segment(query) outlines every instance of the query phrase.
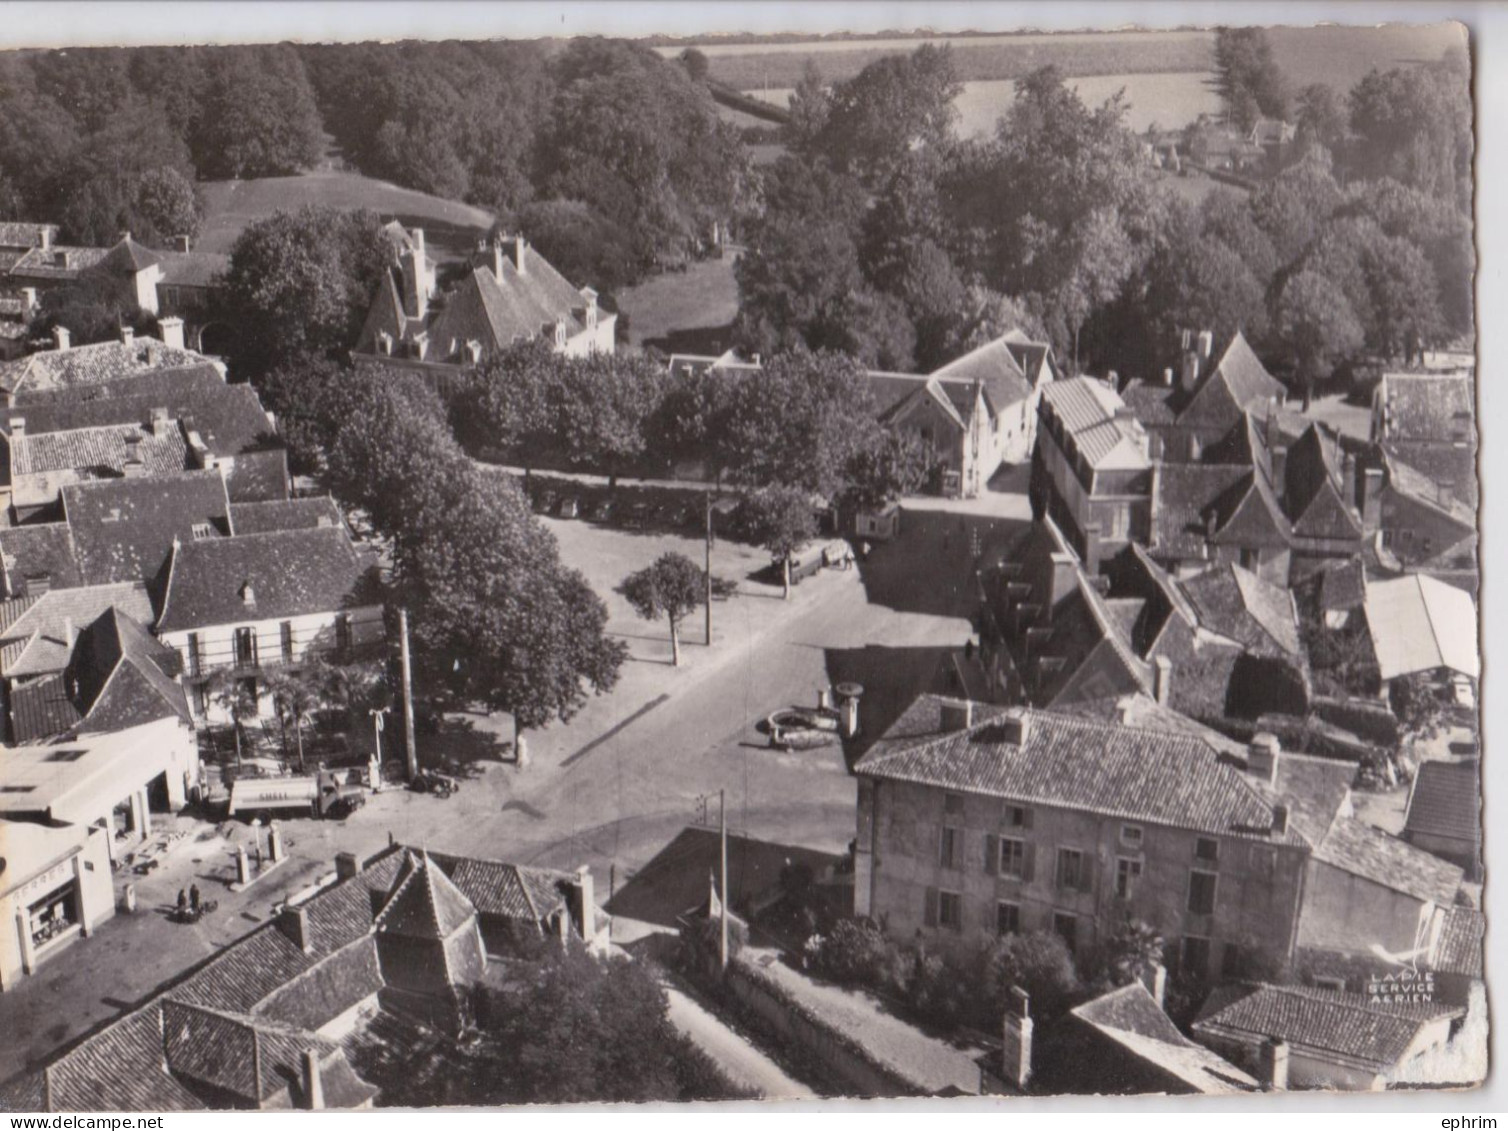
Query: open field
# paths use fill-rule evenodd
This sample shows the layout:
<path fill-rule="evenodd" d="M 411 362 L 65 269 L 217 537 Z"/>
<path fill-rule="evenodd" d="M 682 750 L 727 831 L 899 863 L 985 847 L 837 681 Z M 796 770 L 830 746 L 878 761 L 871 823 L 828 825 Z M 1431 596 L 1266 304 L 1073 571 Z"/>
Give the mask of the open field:
<path fill-rule="evenodd" d="M 667 352 L 721 353 L 728 348 L 731 324 L 738 310 L 738 288 L 733 277 L 733 258 L 731 253 L 723 259 L 692 263 L 686 272 L 657 275 L 618 294 L 618 309 L 628 314 L 630 343 L 637 348 L 648 344 Z"/>
<path fill-rule="evenodd" d="M 424 227 L 428 243 L 440 259 L 461 258 L 490 228 L 494 218 L 486 211 L 458 202 L 447 200 L 349 172 L 320 169 L 299 176 L 201 183 L 205 216 L 198 247 L 203 251 L 228 252 L 246 226 L 281 209 L 293 209 L 306 205 L 323 205 L 346 209 L 370 208 L 387 218 L 397 217 L 407 226 Z"/>
<path fill-rule="evenodd" d="M 848 78 L 878 58 L 911 51 L 924 42 L 950 43 L 959 75 L 966 83 L 1015 79 L 1051 63 L 1070 76 L 1101 76 L 1200 71 L 1207 72 L 1213 63 L 1213 31 L 1184 30 L 863 39 L 710 44 L 698 48 L 709 58 L 711 78 L 744 90 L 794 87 L 808 61 L 816 63 L 827 81 Z M 1436 24 L 1421 26 L 1274 28 L 1268 32 L 1276 57 L 1294 88 L 1321 81 L 1346 91 L 1374 66 L 1384 68 L 1436 60 L 1450 47 L 1464 45 L 1465 34 L 1457 24 Z M 687 44 L 657 49 L 669 57 L 680 53 Z"/>

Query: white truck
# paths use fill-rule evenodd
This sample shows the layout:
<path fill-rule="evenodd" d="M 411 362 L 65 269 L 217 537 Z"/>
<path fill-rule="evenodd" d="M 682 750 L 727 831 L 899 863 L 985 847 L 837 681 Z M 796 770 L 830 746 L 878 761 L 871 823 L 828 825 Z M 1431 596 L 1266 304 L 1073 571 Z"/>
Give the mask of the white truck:
<path fill-rule="evenodd" d="M 334 771 L 324 770 L 310 776 L 237 779 L 231 786 L 227 815 L 231 817 L 287 816 L 344 817 L 364 802 L 364 790 L 360 785 L 342 784 Z"/>

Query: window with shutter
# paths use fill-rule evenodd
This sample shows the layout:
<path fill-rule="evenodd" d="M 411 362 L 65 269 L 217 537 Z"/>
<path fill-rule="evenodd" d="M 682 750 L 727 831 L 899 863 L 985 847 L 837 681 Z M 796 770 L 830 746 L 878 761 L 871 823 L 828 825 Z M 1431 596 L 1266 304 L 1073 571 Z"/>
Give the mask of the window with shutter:
<path fill-rule="evenodd" d="M 1024 841 L 1013 838 L 999 838 L 998 843 L 999 865 L 999 874 L 1007 878 L 1026 879 L 1026 866 L 1027 846 Z"/>
<path fill-rule="evenodd" d="M 930 887 L 925 890 L 924 909 L 924 925 L 928 927 L 936 927 L 938 918 L 939 891 Z"/>
<path fill-rule="evenodd" d="M 943 891 L 939 893 L 938 908 L 938 925 L 943 928 L 959 932 L 962 928 L 962 903 L 961 894 L 954 892 Z"/>
<path fill-rule="evenodd" d="M 1002 901 L 997 904 L 997 933 L 1003 936 L 1020 932 L 1020 906 L 1014 903 Z"/>
<path fill-rule="evenodd" d="M 961 838 L 958 830 L 950 827 L 944 827 L 941 831 L 939 861 L 941 867 L 951 869 L 958 867 L 958 843 Z"/>
<path fill-rule="evenodd" d="M 1021 878 L 1024 882 L 1033 882 L 1035 877 L 1035 867 L 1036 845 L 1029 843 L 1025 844 L 1024 866 Z"/>
<path fill-rule="evenodd" d="M 1065 890 L 1085 890 L 1086 876 L 1085 862 L 1081 850 L 1069 848 L 1059 848 L 1057 858 L 1056 883 L 1059 888 Z"/>
<path fill-rule="evenodd" d="M 1191 870 L 1188 906 L 1189 913 L 1204 915 L 1212 915 L 1215 908 L 1217 882 L 1218 878 L 1216 874 L 1197 870 Z"/>
<path fill-rule="evenodd" d="M 1196 839 L 1195 850 L 1195 858 L 1204 863 L 1213 864 L 1217 862 L 1219 857 L 1219 841 L 1213 838 L 1200 837 Z"/>
<path fill-rule="evenodd" d="M 1001 859 L 1001 839 L 993 834 L 986 834 L 984 841 L 984 870 L 987 874 L 994 875 L 998 873 Z"/>

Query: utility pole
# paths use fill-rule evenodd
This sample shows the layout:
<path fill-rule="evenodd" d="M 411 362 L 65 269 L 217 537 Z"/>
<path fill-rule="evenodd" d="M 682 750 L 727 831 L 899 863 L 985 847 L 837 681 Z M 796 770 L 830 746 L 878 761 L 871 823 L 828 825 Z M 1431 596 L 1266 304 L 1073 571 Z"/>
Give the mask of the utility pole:
<path fill-rule="evenodd" d="M 711 556 L 713 536 L 712 525 L 712 491 L 707 491 L 706 498 L 705 565 L 705 591 L 704 595 L 706 644 L 710 647 L 712 643 L 712 599 L 713 587 L 711 569 Z"/>
<path fill-rule="evenodd" d="M 412 678 L 410 657 L 408 623 L 406 609 L 399 609 L 401 678 L 407 776 L 411 782 L 418 774 L 414 728 L 414 717 L 412 695 Z"/>
<path fill-rule="evenodd" d="M 729 959 L 728 905 L 729 903 L 728 874 L 727 833 L 725 809 L 725 790 L 719 789 L 719 802 L 721 892 L 720 907 L 720 941 L 719 946 L 720 968 L 726 970 Z"/>

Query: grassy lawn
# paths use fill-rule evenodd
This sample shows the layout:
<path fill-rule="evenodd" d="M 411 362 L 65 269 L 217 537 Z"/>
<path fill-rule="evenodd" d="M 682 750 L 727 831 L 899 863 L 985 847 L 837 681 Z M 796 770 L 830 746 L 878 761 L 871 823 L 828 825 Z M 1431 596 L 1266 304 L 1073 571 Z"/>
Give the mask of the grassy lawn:
<path fill-rule="evenodd" d="M 708 260 L 691 264 L 687 272 L 659 275 L 618 294 L 619 309 L 629 315 L 631 344 L 636 347 L 651 345 L 667 352 L 721 353 L 730 346 L 730 327 L 738 308 L 738 291 L 733 275 L 733 258 L 729 256 L 719 260 Z"/>
<path fill-rule="evenodd" d="M 201 183 L 205 215 L 198 248 L 205 251 L 228 252 L 241 232 L 250 224 L 280 209 L 293 209 L 306 205 L 322 205 L 345 209 L 371 208 L 386 218 L 397 218 L 406 225 L 424 228 L 428 242 L 440 258 L 462 258 L 489 229 L 494 219 L 490 214 L 478 208 L 364 177 L 357 173 L 321 169 L 298 176 Z"/>

